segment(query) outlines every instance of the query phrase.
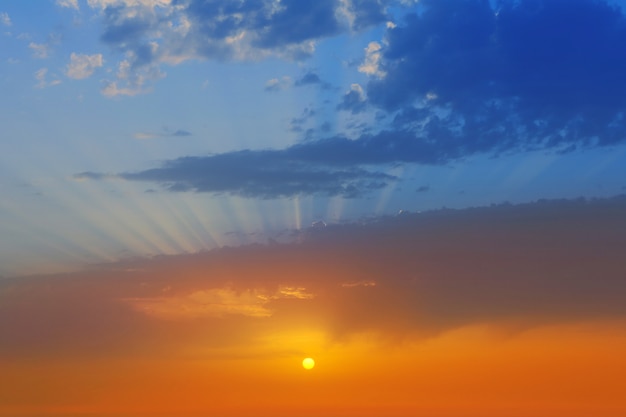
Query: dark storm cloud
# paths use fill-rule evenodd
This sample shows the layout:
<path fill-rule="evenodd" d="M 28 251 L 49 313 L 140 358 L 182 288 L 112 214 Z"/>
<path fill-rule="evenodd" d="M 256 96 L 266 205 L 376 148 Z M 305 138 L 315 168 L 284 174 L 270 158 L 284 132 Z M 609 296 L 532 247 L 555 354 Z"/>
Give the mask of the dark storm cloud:
<path fill-rule="evenodd" d="M 566 149 L 623 143 L 626 136 L 625 114 L 626 105 L 626 19 L 622 10 L 599 0 L 541 0 L 499 1 L 497 8 L 491 8 L 489 0 L 424 0 L 419 3 L 420 13 L 408 14 L 398 26 L 389 29 L 379 68 L 387 76 L 371 80 L 367 87 L 367 95 L 370 102 L 396 115 L 394 126 L 413 129 L 441 142 L 451 151 L 468 155 L 478 152 L 494 153 L 533 149 Z"/>

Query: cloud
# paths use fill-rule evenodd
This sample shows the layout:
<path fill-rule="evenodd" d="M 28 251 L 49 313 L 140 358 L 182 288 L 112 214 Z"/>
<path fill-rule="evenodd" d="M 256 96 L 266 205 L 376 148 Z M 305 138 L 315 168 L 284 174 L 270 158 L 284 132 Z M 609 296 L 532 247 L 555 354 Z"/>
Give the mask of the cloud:
<path fill-rule="evenodd" d="M 351 29 L 357 31 L 384 22 L 387 18 L 385 10 L 387 2 L 376 0 L 346 0 L 341 2 L 337 12 L 344 15 L 349 22 Z"/>
<path fill-rule="evenodd" d="M 101 90 L 102 94 L 107 97 L 126 96 L 133 96 L 147 93 L 151 91 L 150 82 L 165 77 L 165 73 L 161 72 L 157 65 L 150 65 L 133 69 L 131 62 L 127 60 L 124 60 L 119 63 L 115 81 L 106 81 L 104 86 Z"/>
<path fill-rule="evenodd" d="M 102 54 L 89 55 L 72 53 L 70 57 L 70 63 L 67 65 L 66 72 L 67 77 L 75 79 L 84 79 L 90 77 L 96 69 L 103 66 L 103 61 Z"/>
<path fill-rule="evenodd" d="M 162 132 L 155 133 L 151 132 L 138 132 L 132 135 L 134 138 L 139 140 L 152 139 L 162 137 L 183 137 L 192 136 L 191 132 L 181 129 L 176 130 L 172 132 L 167 128 L 163 128 Z"/>
<path fill-rule="evenodd" d="M 298 150 L 294 148 L 282 151 L 242 151 L 204 157 L 186 157 L 166 162 L 162 167 L 138 172 L 118 174 L 118 177 L 131 181 L 145 181 L 158 183 L 171 191 L 187 191 L 234 194 L 250 198 L 274 198 L 289 197 L 302 194 L 313 194 L 351 198 L 359 197 L 370 191 L 384 187 L 396 178 L 382 172 L 375 172 L 355 167 L 330 167 L 323 164 L 317 164 L 297 155 Z M 100 179 L 99 174 L 93 173 L 84 173 L 80 176 L 90 176 L 94 179 Z"/>
<path fill-rule="evenodd" d="M 50 46 L 47 44 L 39 44 L 34 42 L 30 42 L 28 46 L 33 52 L 33 56 L 40 59 L 44 59 L 48 57 L 49 55 L 50 50 Z"/>
<path fill-rule="evenodd" d="M 328 90 L 332 89 L 332 85 L 329 83 L 322 80 L 316 72 L 308 71 L 299 79 L 295 81 L 295 86 L 298 87 L 310 85 L 319 85 L 322 90 Z"/>
<path fill-rule="evenodd" d="M 41 89 L 52 86 L 60 84 L 61 82 L 58 78 L 51 81 L 47 81 L 48 68 L 41 68 L 35 72 L 35 79 L 37 80 L 37 84 L 35 84 L 35 87 Z"/>
<path fill-rule="evenodd" d="M 463 154 L 488 153 L 495 154 L 533 149 L 556 149 L 561 151 L 622 143 L 626 138 L 626 81 L 622 75 L 626 72 L 626 56 L 621 52 L 626 46 L 626 18 L 622 9 L 597 0 L 553 1 L 501 1 L 496 11 L 488 1 L 423 0 L 419 3 L 420 13 L 406 15 L 403 23 L 389 27 L 375 67 L 363 66 L 370 73 L 381 72 L 387 74 L 384 78 L 370 80 L 366 88 L 369 102 L 393 115 L 411 116 L 394 125 L 394 129 L 410 129 L 419 135 L 450 144 L 450 148 Z M 370 52 L 365 61 L 373 60 Z"/>
<path fill-rule="evenodd" d="M 245 150 L 208 156 L 186 157 L 166 161 L 159 167 L 142 171 L 121 173 L 116 176 L 131 181 L 145 181 L 158 183 L 171 191 L 188 191 L 233 194 L 251 198 L 271 198 L 288 197 L 302 194 L 339 195 L 349 198 L 359 197 L 373 190 L 379 189 L 398 179 L 384 172 L 386 167 L 400 163 L 441 164 L 459 157 L 459 150 L 449 149 L 447 144 L 414 136 L 411 132 L 396 132 L 384 131 L 374 135 L 364 134 L 354 140 L 339 136 L 297 144 L 281 150 Z M 81 173 L 81 178 L 103 179 L 109 177 L 98 173 Z"/>
<path fill-rule="evenodd" d="M 341 102 L 337 106 L 337 110 L 344 110 L 349 111 L 353 114 L 356 114 L 365 111 L 367 101 L 366 100 L 365 94 L 362 88 L 359 84 L 352 84 L 350 90 L 343 95 Z"/>
<path fill-rule="evenodd" d="M 207 156 L 185 157 L 166 161 L 159 167 L 142 171 L 119 173 L 115 177 L 131 181 L 144 181 L 158 183 L 170 191 L 186 191 L 233 194 L 249 198 L 275 198 L 314 194 L 350 198 L 360 197 L 398 180 L 398 178 L 383 172 L 390 166 L 403 163 L 442 164 L 460 157 L 462 152 L 456 146 L 415 136 L 412 132 L 384 131 L 376 134 L 363 134 L 355 140 L 339 136 L 303 142 L 281 150 L 245 150 Z M 76 179 L 111 179 L 111 175 L 89 172 L 77 174 Z"/>
<path fill-rule="evenodd" d="M 177 2 L 159 1 L 102 0 L 87 2 L 91 7 L 97 9 L 102 19 L 101 40 L 124 55 L 131 72 L 139 71 L 146 66 L 158 67 L 163 64 L 176 65 L 189 60 L 201 59 L 222 60 L 257 60 L 272 56 L 293 60 L 304 60 L 314 53 L 317 41 L 351 31 L 360 31 L 379 23 L 384 15 L 385 3 L 378 1 L 371 2 L 334 0 L 322 0 L 314 2 L 304 2 L 297 0 L 246 0 L 234 3 L 229 0 L 214 0 L 210 2 L 191 0 Z M 108 95 L 117 91 L 128 91 L 111 84 Z"/>
<path fill-rule="evenodd" d="M 266 82 L 264 90 L 270 92 L 274 92 L 284 90 L 290 87 L 292 83 L 291 78 L 287 76 L 283 76 L 281 79 L 275 78 L 270 79 Z"/>
<path fill-rule="evenodd" d="M 0 12 L 0 24 L 2 24 L 6 26 L 11 26 L 12 24 L 12 22 L 8 13 L 4 12 Z"/>
<path fill-rule="evenodd" d="M 385 72 L 380 70 L 381 50 L 382 48 L 379 42 L 370 42 L 365 50 L 365 62 L 358 67 L 358 71 L 366 74 L 371 76 L 375 76 L 381 78 L 385 76 Z"/>
<path fill-rule="evenodd" d="M 77 10 L 79 10 L 78 0 L 56 0 L 56 4 L 61 7 L 66 8 L 71 8 Z"/>
<path fill-rule="evenodd" d="M 16 356 L 30 359 L 47 355 L 79 358 L 101 354 L 152 357 L 183 347 L 248 346 L 269 330 L 294 331 L 310 326 L 324 332 L 330 340 L 342 340 L 362 332 L 373 333 L 385 339 L 421 338 L 468 326 L 485 325 L 516 330 L 552 324 L 626 318 L 626 266 L 623 261 L 623 248 L 626 244 L 625 197 L 607 200 L 546 201 L 516 206 L 507 205 L 461 210 L 447 210 L 372 219 L 371 221 L 306 229 L 294 243 L 243 246 L 193 254 L 137 259 L 93 267 L 83 272 L 0 280 L 0 353 L 5 358 Z"/>

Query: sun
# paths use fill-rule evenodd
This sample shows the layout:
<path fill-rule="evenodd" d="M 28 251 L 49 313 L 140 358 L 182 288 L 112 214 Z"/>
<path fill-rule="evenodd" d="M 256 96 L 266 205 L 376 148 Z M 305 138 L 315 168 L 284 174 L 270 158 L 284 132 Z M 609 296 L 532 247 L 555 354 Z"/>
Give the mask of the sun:
<path fill-rule="evenodd" d="M 315 361 L 311 358 L 306 358 L 302 361 L 302 365 L 306 370 L 310 370 L 313 369 L 315 365 Z"/>

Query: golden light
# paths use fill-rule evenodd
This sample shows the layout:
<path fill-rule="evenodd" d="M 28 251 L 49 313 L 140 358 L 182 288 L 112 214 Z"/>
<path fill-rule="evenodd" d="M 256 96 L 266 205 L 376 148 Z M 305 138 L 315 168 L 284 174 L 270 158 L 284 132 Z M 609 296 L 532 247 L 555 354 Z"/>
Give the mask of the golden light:
<path fill-rule="evenodd" d="M 302 362 L 302 366 L 307 370 L 311 370 L 315 365 L 315 361 L 311 358 L 305 358 Z"/>

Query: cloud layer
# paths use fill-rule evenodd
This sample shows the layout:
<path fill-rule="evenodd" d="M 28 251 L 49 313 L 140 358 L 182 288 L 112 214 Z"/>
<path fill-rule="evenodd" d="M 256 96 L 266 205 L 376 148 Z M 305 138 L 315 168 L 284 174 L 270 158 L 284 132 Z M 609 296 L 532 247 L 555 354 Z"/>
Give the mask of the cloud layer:
<path fill-rule="evenodd" d="M 466 326 L 485 324 L 512 330 L 557 323 L 626 318 L 626 272 L 622 250 L 626 243 L 625 199 L 542 202 L 534 204 L 400 215 L 364 223 L 308 229 L 296 243 L 243 246 L 190 255 L 167 256 L 121 262 L 78 273 L 0 281 L 0 352 L 3 356 L 76 354 L 80 356 L 123 351 L 127 354 L 160 354 L 153 349 L 170 349 L 181 345 L 199 343 L 206 347 L 245 345 L 269 330 L 309 327 L 323 330 L 331 340 L 339 340 L 367 331 L 386 339 L 425 337 Z"/>

